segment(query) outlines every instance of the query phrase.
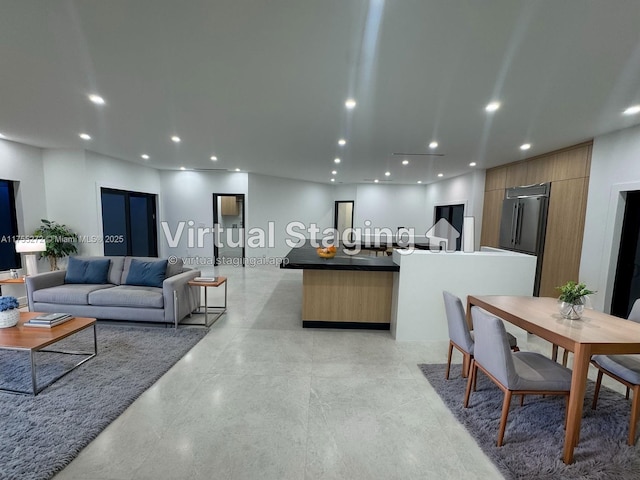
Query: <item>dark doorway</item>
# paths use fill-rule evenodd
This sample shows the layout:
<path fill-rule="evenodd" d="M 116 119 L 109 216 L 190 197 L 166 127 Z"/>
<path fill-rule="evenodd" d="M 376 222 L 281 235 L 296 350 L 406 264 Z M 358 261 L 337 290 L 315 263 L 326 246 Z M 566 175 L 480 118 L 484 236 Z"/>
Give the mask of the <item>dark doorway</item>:
<path fill-rule="evenodd" d="M 612 298 L 611 313 L 620 317 L 627 318 L 635 300 L 640 297 L 640 191 L 626 192 L 626 201 L 616 273 Z"/>
<path fill-rule="evenodd" d="M 112 256 L 138 256 L 157 257 L 158 253 L 157 242 L 156 210 L 156 195 L 137 192 L 133 192 L 106 188 L 101 188 L 101 193 L 104 254 Z"/>
<path fill-rule="evenodd" d="M 21 268 L 21 258 L 15 249 L 15 239 L 18 234 L 16 208 L 14 190 L 14 182 L 6 180 L 0 180 L 0 271 L 7 270 L 14 268 Z"/>
<path fill-rule="evenodd" d="M 218 194 L 214 193 L 213 198 L 214 240 L 214 261 L 216 265 L 221 264 L 239 265 L 240 263 L 244 268 L 244 259 L 246 255 L 245 248 L 245 236 L 244 232 L 245 218 L 245 194 Z"/>
<path fill-rule="evenodd" d="M 335 201 L 334 214 L 334 228 L 337 232 L 338 238 L 338 242 L 342 244 L 343 236 L 343 232 L 348 229 L 353 229 L 354 215 L 354 201 Z M 347 240 L 349 242 L 353 242 L 353 232 L 351 232 Z"/>
<path fill-rule="evenodd" d="M 460 235 L 456 238 L 455 250 L 459 251 L 461 248 L 464 214 L 464 204 L 458 204 L 454 205 L 435 206 L 435 214 L 434 225 L 441 219 L 445 219 L 449 224 L 455 228 Z"/>

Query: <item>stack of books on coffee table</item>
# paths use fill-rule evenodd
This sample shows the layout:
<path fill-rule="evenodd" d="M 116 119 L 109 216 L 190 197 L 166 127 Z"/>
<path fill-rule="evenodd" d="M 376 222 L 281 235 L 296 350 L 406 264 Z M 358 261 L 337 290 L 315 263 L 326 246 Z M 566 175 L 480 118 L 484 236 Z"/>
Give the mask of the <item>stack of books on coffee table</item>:
<path fill-rule="evenodd" d="M 50 328 L 57 325 L 61 324 L 73 318 L 72 315 L 64 313 L 51 313 L 47 314 L 42 314 L 32 318 L 23 324 L 24 326 L 28 326 Z"/>

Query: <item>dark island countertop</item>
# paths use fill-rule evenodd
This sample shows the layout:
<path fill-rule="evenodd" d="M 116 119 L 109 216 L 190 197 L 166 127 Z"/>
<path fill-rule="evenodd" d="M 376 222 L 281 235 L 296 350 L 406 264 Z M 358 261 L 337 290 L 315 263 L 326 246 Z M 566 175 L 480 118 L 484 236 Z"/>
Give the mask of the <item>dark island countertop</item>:
<path fill-rule="evenodd" d="M 315 248 L 307 243 L 303 246 L 294 248 L 288 253 L 285 259 L 280 265 L 281 268 L 292 269 L 341 270 L 377 271 L 396 272 L 400 270 L 399 265 L 395 264 L 391 256 L 370 256 L 366 253 L 361 252 L 355 255 L 347 253 L 340 247 L 335 257 L 331 259 L 325 259 L 318 256 Z"/>

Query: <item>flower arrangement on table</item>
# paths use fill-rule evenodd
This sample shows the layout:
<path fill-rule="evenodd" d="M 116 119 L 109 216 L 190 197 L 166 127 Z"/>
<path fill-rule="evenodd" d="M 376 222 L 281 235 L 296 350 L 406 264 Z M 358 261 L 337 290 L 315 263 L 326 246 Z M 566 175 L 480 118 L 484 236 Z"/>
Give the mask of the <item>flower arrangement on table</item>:
<path fill-rule="evenodd" d="M 558 299 L 561 316 L 568 319 L 579 319 L 582 315 L 584 308 L 585 300 L 587 296 L 597 292 L 587 288 L 586 284 L 573 281 L 570 281 L 565 284 L 556 288 L 560 291 L 560 295 Z"/>
<path fill-rule="evenodd" d="M 6 328 L 15 326 L 18 323 L 20 315 L 19 310 L 18 311 L 19 305 L 18 301 L 15 297 L 9 296 L 0 296 L 0 328 Z"/>

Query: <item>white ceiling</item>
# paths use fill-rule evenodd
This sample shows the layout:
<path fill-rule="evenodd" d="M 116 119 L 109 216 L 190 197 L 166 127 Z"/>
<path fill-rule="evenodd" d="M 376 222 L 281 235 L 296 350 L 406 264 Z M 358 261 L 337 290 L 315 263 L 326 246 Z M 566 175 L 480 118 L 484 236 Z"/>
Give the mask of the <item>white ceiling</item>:
<path fill-rule="evenodd" d="M 483 169 L 588 140 L 594 136 L 640 123 L 640 115 L 624 116 L 622 110 L 640 102 L 640 0 L 167 0 L 0 0 L 0 130 L 8 139 L 47 148 L 85 148 L 105 155 L 162 168 L 231 169 L 328 183 L 333 169 L 338 170 L 337 182 L 352 183 L 385 176 L 388 169 L 392 183 L 433 182 L 441 171 L 446 178 L 470 171 L 473 160 Z M 405 168 L 394 152 L 429 153 L 428 142 L 438 140 L 442 157 L 414 156 Z M 87 93 L 98 93 L 108 102 L 101 108 L 87 101 Z M 502 108 L 490 116 L 483 109 L 493 98 L 502 102 Z M 348 112 L 343 104 L 348 97 L 356 98 L 357 108 Z M 81 131 L 93 135 L 88 143 L 77 136 Z M 520 143 L 532 143 L 529 152 L 520 152 Z M 178 146 L 169 139 L 175 133 L 183 139 Z M 344 148 L 336 144 L 341 136 L 349 141 Z M 336 166 L 332 160 L 338 155 L 343 162 Z M 145 152 L 152 157 L 146 161 L 139 156 Z"/>

